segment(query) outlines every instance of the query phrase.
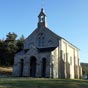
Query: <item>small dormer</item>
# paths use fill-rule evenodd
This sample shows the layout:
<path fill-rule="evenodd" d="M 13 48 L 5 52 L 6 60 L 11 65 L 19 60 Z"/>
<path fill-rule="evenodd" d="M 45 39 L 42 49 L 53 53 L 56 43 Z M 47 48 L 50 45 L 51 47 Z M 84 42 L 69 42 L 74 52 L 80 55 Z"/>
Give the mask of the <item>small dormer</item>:
<path fill-rule="evenodd" d="M 43 26 L 41 27 L 46 26 L 46 16 L 44 12 L 44 9 L 42 8 L 40 13 L 38 17 L 39 21 L 38 23 L 38 27 L 40 27 Z"/>

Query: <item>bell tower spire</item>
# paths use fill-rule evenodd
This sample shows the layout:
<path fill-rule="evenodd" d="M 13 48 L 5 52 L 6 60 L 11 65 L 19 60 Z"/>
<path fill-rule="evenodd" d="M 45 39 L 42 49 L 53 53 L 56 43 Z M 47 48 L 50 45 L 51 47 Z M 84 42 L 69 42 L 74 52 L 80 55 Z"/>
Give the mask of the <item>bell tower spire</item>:
<path fill-rule="evenodd" d="M 38 27 L 45 26 L 46 28 L 46 14 L 44 13 L 44 9 L 42 7 L 39 15 L 38 18 L 39 19 L 38 23 Z"/>

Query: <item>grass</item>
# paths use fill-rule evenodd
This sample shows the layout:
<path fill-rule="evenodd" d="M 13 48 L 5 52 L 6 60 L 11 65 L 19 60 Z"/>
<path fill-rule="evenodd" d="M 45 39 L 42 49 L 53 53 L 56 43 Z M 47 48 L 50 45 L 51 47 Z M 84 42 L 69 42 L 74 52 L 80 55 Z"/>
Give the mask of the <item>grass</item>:
<path fill-rule="evenodd" d="M 22 77 L 23 78 L 19 77 L 11 77 L 12 69 L 12 67 L 0 67 L 0 88 L 88 88 L 88 80 L 77 80 L 63 79 L 51 79 L 45 78 L 47 79 L 41 78 L 36 78 Z"/>
<path fill-rule="evenodd" d="M 0 88 L 88 88 L 88 80 L 70 80 L 62 79 L 64 80 L 60 79 L 51 79 L 37 78 L 16 78 L 11 77 L 7 78 L 0 78 Z"/>

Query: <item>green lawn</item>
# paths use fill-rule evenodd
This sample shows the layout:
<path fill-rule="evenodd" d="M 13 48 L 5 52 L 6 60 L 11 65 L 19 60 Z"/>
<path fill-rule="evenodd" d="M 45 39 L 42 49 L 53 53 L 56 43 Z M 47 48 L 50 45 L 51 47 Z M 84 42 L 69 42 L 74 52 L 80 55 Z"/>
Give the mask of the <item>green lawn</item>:
<path fill-rule="evenodd" d="M 71 80 L 57 79 L 50 79 L 36 78 L 12 78 L 14 77 L 10 78 L 12 77 L 8 78 L 2 78 L 1 76 L 0 81 L 0 88 L 88 88 L 88 80 Z"/>

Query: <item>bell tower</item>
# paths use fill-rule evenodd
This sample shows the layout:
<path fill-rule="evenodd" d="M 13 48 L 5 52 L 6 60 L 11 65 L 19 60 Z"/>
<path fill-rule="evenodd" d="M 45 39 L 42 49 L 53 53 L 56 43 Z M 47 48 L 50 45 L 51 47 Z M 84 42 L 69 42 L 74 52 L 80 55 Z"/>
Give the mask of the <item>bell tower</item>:
<path fill-rule="evenodd" d="M 46 27 L 46 16 L 44 12 L 44 9 L 42 8 L 38 17 L 39 21 L 38 22 L 38 27 Z"/>

